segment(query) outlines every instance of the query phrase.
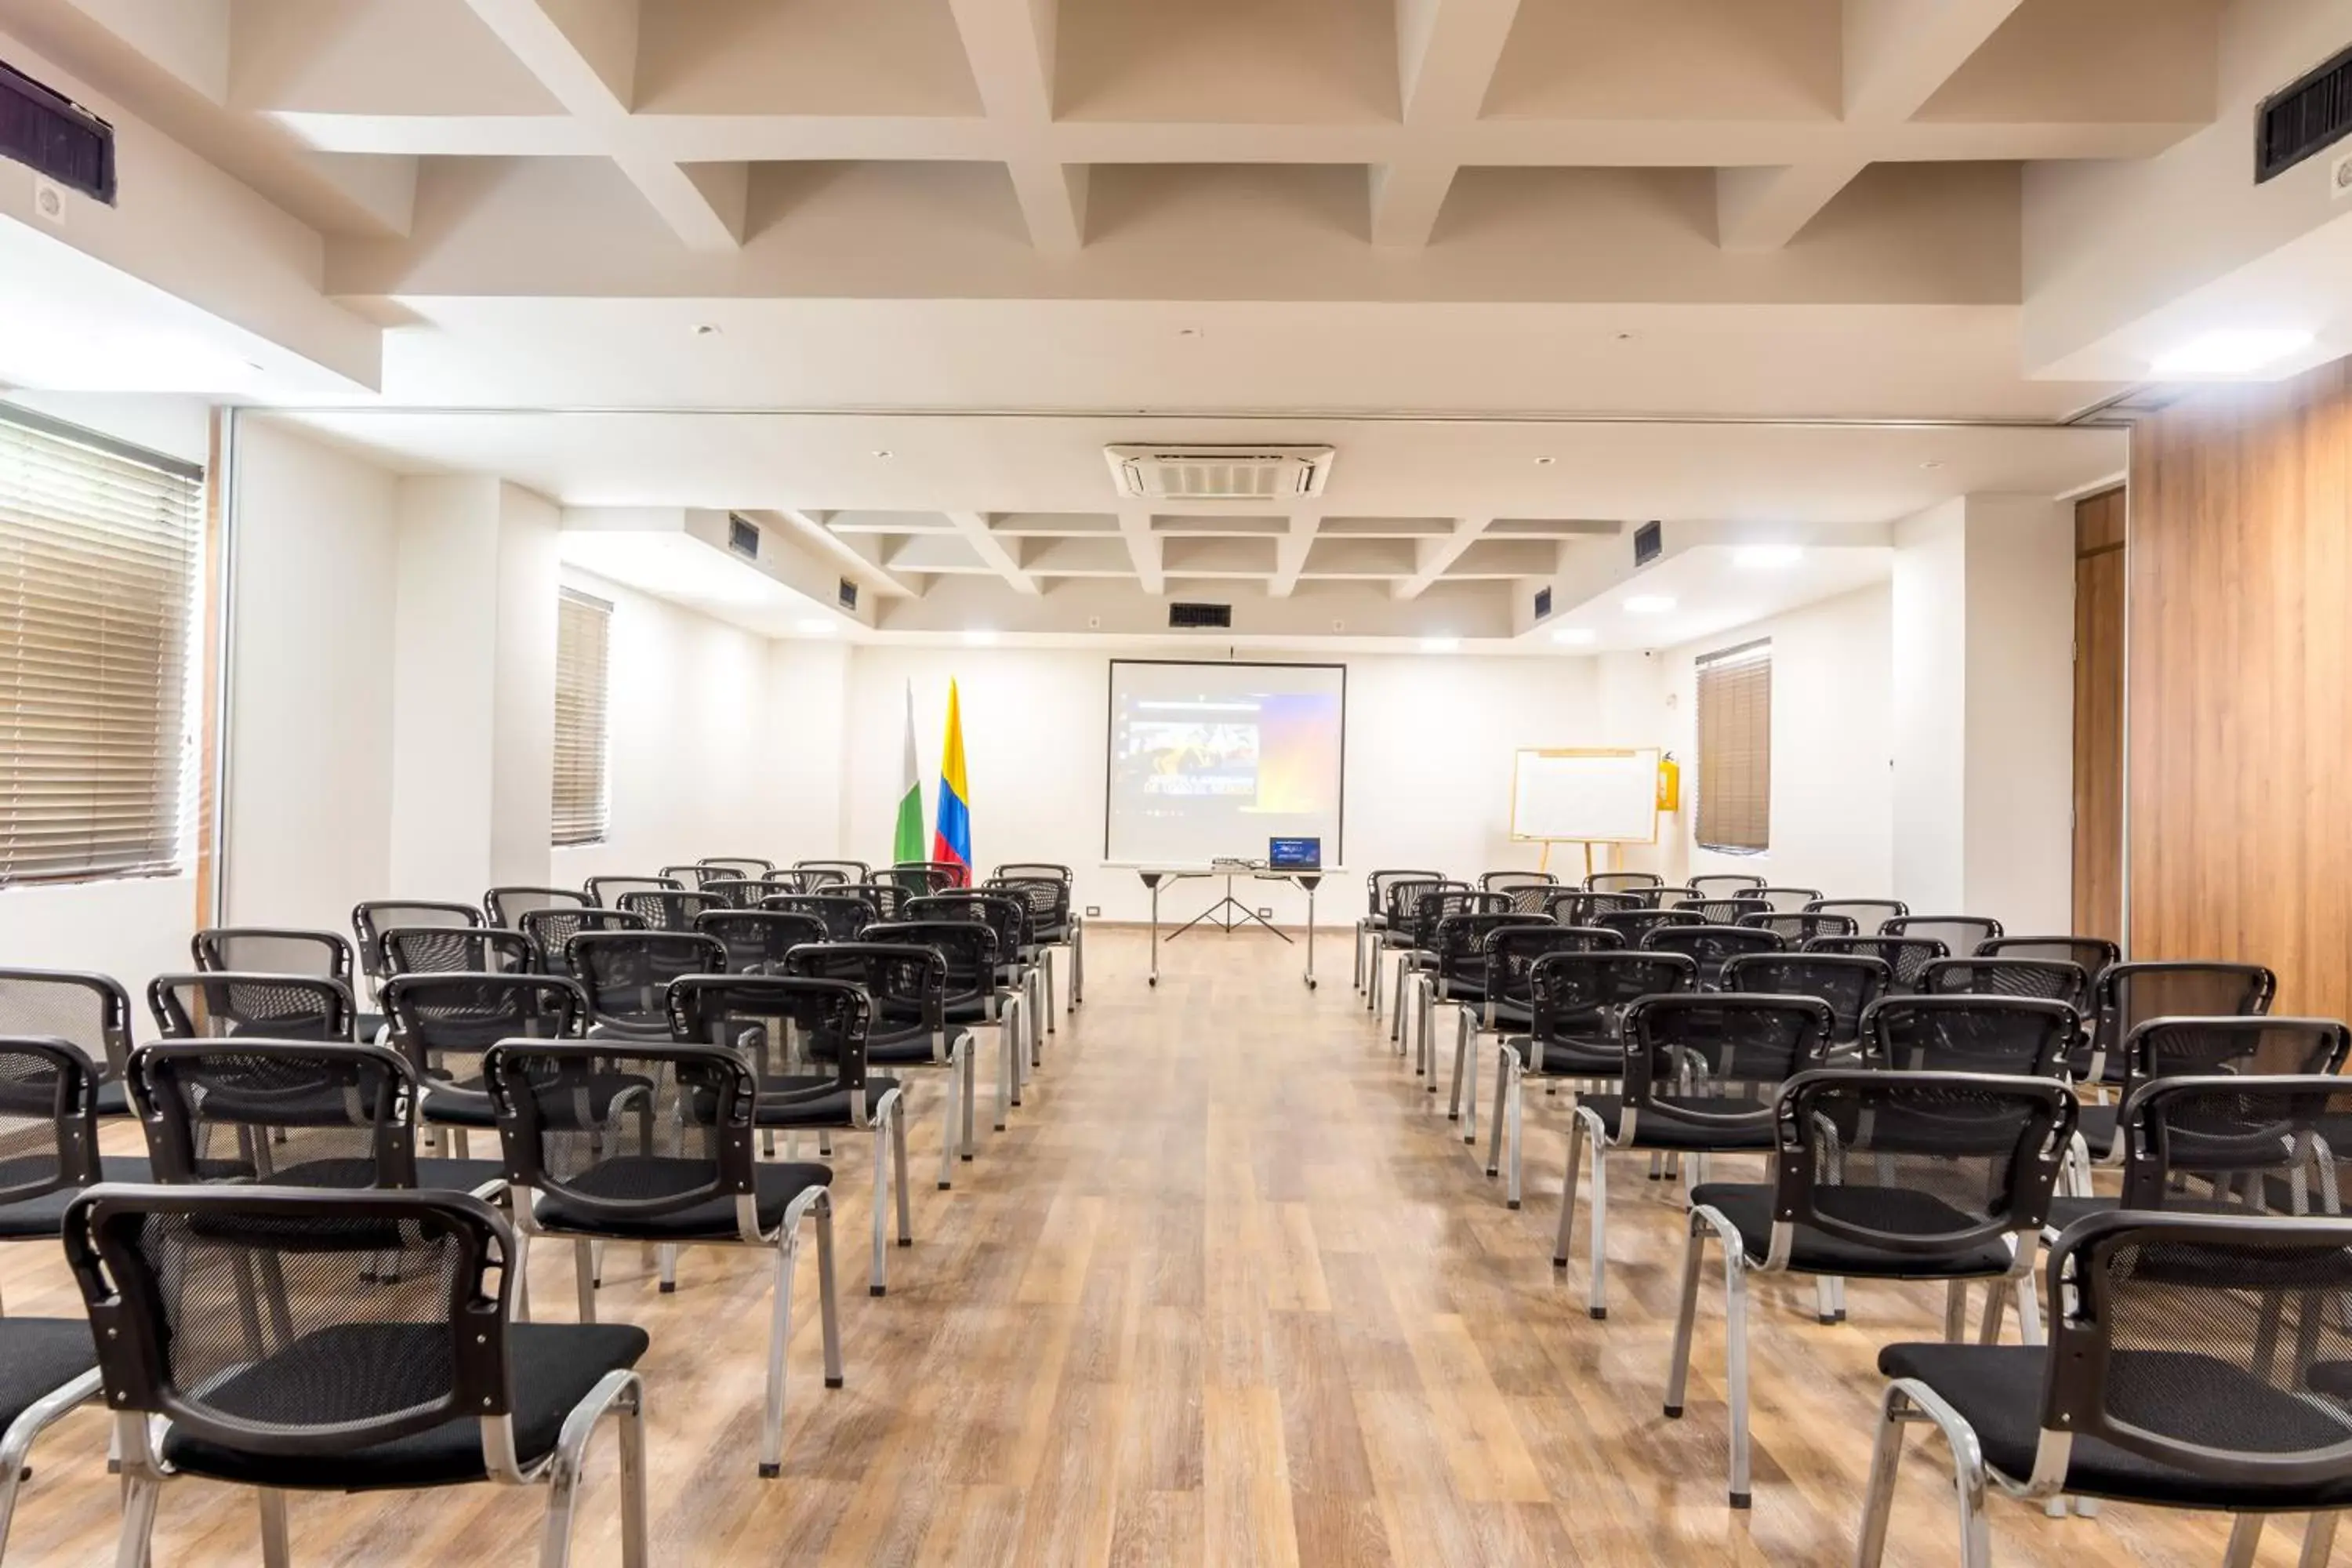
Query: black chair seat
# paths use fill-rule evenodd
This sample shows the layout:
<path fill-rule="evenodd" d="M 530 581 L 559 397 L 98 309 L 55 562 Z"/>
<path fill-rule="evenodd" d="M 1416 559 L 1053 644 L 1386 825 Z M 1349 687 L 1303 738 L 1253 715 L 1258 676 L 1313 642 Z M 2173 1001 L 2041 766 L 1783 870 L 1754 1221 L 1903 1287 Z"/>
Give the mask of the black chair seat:
<path fill-rule="evenodd" d="M 886 1029 L 878 1025 L 868 1037 L 868 1063 L 903 1065 L 933 1063 L 932 1033 L 918 1023 Z M 807 1047 L 810 1058 L 822 1061 L 835 1059 L 829 1042 L 812 1039 Z"/>
<path fill-rule="evenodd" d="M 107 1079 L 97 1084 L 95 1094 L 98 1114 L 101 1117 L 126 1117 L 132 1114 L 126 1084 L 121 1079 Z"/>
<path fill-rule="evenodd" d="M 2045 1221 L 2045 1230 L 2061 1231 L 2077 1221 L 2096 1215 L 2113 1212 L 2120 1207 L 2120 1199 L 2105 1196 L 2075 1196 L 2058 1194 L 2051 1199 Z"/>
<path fill-rule="evenodd" d="M 945 1000 L 943 1016 L 948 1024 L 972 1024 L 991 1022 L 991 997 L 982 992 L 950 994 Z"/>
<path fill-rule="evenodd" d="M 372 1186 L 376 1168 L 374 1162 L 365 1159 L 320 1159 L 274 1169 L 269 1178 L 270 1184 L 349 1190 Z M 487 1184 L 507 1179 L 503 1162 L 489 1160 L 425 1158 L 415 1161 L 417 1190 L 474 1192 Z"/>
<path fill-rule="evenodd" d="M 1756 1100 L 1734 1097 L 1720 1098 L 1658 1096 L 1636 1116 L 1633 1138 L 1612 1147 L 1647 1150 L 1721 1152 L 1770 1152 L 1775 1145 L 1769 1106 Z M 1592 1109 L 1613 1136 L 1622 1120 L 1624 1098 L 1613 1095 L 1580 1095 L 1579 1107 Z M 1676 1120 L 1670 1112 L 1677 1103 L 1686 1103 L 1710 1116 L 1748 1113 L 1753 1122 L 1729 1126 Z"/>
<path fill-rule="evenodd" d="M 532 1214 L 541 1230 L 609 1235 L 626 1234 L 653 1240 L 733 1240 L 739 1237 L 734 1198 L 724 1196 L 679 1210 L 625 1221 L 588 1212 L 562 1194 L 549 1193 L 538 1198 Z M 707 1184 L 711 1175 L 709 1163 L 656 1156 L 624 1155 L 604 1161 L 569 1184 L 593 1198 L 646 1200 Z M 825 1165 L 803 1163 L 761 1163 L 755 1167 L 755 1205 L 761 1230 L 773 1231 L 793 1202 L 811 1187 L 829 1184 L 833 1174 Z"/>
<path fill-rule="evenodd" d="M 1998 1239 L 1950 1254 L 1927 1255 L 1898 1252 L 1799 1226 L 1793 1237 L 1789 1268 L 1797 1272 L 1863 1278 L 1922 1279 L 1979 1278 L 2006 1272 L 2012 1261 L 2011 1250 Z M 1815 1200 L 1825 1209 L 1843 1206 L 1853 1222 L 1892 1233 L 1927 1234 L 1964 1228 L 1969 1218 L 1926 1193 L 1905 1189 L 1874 1188 L 1816 1188 Z M 1746 1254 L 1753 1263 L 1769 1257 L 1776 1191 L 1769 1185 L 1711 1183 L 1699 1185 L 1691 1195 L 1694 1205 L 1716 1208 L 1739 1231 Z"/>
<path fill-rule="evenodd" d="M 354 1034 L 358 1043 L 373 1043 L 378 1041 L 390 1023 L 386 1015 L 362 1012 L 354 1015 Z"/>
<path fill-rule="evenodd" d="M 81 1188 L 67 1187 L 0 1207 L 0 1240 L 60 1237 L 65 1210 Z M 146 1158 L 102 1156 L 100 1163 L 102 1181 L 121 1184 L 146 1184 L 153 1181 L 149 1162 Z"/>
<path fill-rule="evenodd" d="M 2111 1157 L 2118 1137 L 2120 1105 L 2083 1104 L 2078 1110 L 2077 1130 L 2093 1161 L 2104 1162 Z"/>
<path fill-rule="evenodd" d="M 2130 1390 L 2163 1405 L 2159 1427 L 2177 1436 L 2185 1421 L 2208 1425 L 2191 1439 L 2228 1448 L 2317 1447 L 2342 1440 L 2346 1427 L 2309 1404 L 2220 1360 L 2183 1351 L 2113 1351 L 2107 1373 L 2117 1394 Z M 1884 1347 L 1877 1362 L 1883 1374 L 1923 1382 L 1953 1406 L 1975 1431 L 1988 1464 L 2015 1480 L 2032 1472 L 2037 1443 L 2045 1352 L 2038 1347 L 1905 1343 Z M 2222 1480 L 2168 1466 L 2084 1435 L 2073 1443 L 2065 1486 L 2068 1493 L 2120 1500 L 2143 1500 L 2169 1506 L 2248 1511 L 2329 1510 L 2352 1505 L 2352 1475 L 2315 1485 Z M 2129 1420 L 2129 1404 L 2119 1402 L 2115 1414 Z"/>
<path fill-rule="evenodd" d="M 587 1038 L 670 1042 L 672 1037 L 667 1014 L 630 1015 L 602 1015 L 586 1031 Z"/>
<path fill-rule="evenodd" d="M 302 1337 L 285 1350 L 242 1370 L 207 1394 L 208 1404 L 254 1421 L 297 1419 L 307 1425 L 331 1420 L 346 1403 L 350 1418 L 379 1413 L 404 1385 L 414 1385 L 418 1400 L 434 1399 L 446 1386 L 448 1330 L 442 1324 L 340 1324 Z M 479 1420 L 469 1414 L 404 1437 L 347 1453 L 256 1454 L 204 1441 L 175 1427 L 165 1436 L 163 1458 L 181 1472 L 268 1488 L 352 1491 L 421 1488 L 486 1479 Z M 630 1325 L 515 1323 L 507 1330 L 513 1428 L 518 1458 L 528 1466 L 553 1451 L 565 1418 L 608 1373 L 634 1366 L 650 1346 L 646 1331 Z"/>
<path fill-rule="evenodd" d="M 1604 1041 L 1583 1042 L 1554 1038 L 1546 1042 L 1541 1066 L 1537 1065 L 1532 1036 L 1515 1036 L 1506 1038 L 1506 1047 L 1517 1054 L 1524 1069 L 1534 1076 L 1552 1078 L 1617 1078 L 1622 1074 L 1623 1050 Z"/>
<path fill-rule="evenodd" d="M 0 1432 L 13 1425 L 30 1406 L 97 1365 L 92 1335 L 86 1319 L 0 1318 Z"/>
<path fill-rule="evenodd" d="M 425 1079 L 421 1120 L 428 1123 L 469 1129 L 496 1129 L 497 1122 L 491 1098 L 479 1078 L 459 1080 L 432 1078 Z M 590 1080 L 595 1088 L 589 1113 L 600 1122 L 609 1118 L 613 1100 L 623 1092 L 652 1087 L 643 1075 L 621 1073 L 597 1074 Z"/>
<path fill-rule="evenodd" d="M 831 1075 L 795 1075 L 762 1079 L 755 1110 L 755 1124 L 765 1129 L 858 1129 L 866 1123 L 853 1120 L 851 1096 L 845 1089 L 784 1102 L 771 1096 L 823 1087 L 836 1082 Z M 868 1075 L 865 1090 L 868 1111 L 882 1096 L 900 1087 L 896 1079 Z"/>
<path fill-rule="evenodd" d="M 1531 1010 L 1526 1004 L 1498 998 L 1489 1002 L 1495 1025 L 1525 1028 L 1531 1023 Z"/>

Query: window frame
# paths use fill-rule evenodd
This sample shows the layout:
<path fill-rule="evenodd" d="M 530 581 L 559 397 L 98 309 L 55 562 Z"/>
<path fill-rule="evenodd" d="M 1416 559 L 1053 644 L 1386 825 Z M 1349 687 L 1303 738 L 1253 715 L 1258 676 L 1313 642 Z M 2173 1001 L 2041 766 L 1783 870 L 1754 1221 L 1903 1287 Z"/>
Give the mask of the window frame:
<path fill-rule="evenodd" d="M 1772 639 L 1764 637 L 1712 652 L 1694 661 L 1694 736 L 1696 764 L 1693 841 L 1696 847 L 1712 853 L 1742 857 L 1761 857 L 1770 851 L 1772 764 Z M 1714 714 L 1710 710 L 1726 703 L 1739 705 L 1736 710 Z M 1729 814 L 1735 820 L 1724 822 L 1717 814 Z M 1736 727 L 1744 732 L 1727 736 Z"/>

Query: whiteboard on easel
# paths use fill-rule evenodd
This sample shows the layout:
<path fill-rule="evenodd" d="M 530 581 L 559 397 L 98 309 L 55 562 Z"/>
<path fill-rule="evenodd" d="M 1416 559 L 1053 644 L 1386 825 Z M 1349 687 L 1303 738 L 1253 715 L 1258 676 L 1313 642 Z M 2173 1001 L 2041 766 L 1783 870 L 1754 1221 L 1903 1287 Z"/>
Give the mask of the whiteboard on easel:
<path fill-rule="evenodd" d="M 1511 832 L 1514 840 L 1581 841 L 1589 843 L 1651 843 L 1656 841 L 1657 782 L 1660 752 L 1654 748 L 1629 749 L 1521 749 L 1515 754 Z"/>

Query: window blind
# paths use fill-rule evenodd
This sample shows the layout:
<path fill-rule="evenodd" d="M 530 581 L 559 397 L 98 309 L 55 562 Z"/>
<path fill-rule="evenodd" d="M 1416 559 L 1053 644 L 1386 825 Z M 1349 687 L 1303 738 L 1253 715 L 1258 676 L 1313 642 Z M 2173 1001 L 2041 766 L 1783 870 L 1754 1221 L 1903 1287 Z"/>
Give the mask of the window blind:
<path fill-rule="evenodd" d="M 1771 661 L 1769 642 L 1759 640 L 1699 659 L 1696 668 L 1698 780 L 1696 837 L 1700 847 L 1738 854 L 1766 851 L 1769 841 Z"/>
<path fill-rule="evenodd" d="M 184 805 L 190 755 L 188 669 L 204 481 L 201 469 L 32 416 L 0 413 L 0 885 L 176 874 L 182 868 Z"/>
<path fill-rule="evenodd" d="M 611 605 L 566 588 L 559 605 L 556 672 L 551 826 L 552 844 L 559 847 L 600 843 L 607 837 L 609 814 L 607 773 L 607 668 Z"/>

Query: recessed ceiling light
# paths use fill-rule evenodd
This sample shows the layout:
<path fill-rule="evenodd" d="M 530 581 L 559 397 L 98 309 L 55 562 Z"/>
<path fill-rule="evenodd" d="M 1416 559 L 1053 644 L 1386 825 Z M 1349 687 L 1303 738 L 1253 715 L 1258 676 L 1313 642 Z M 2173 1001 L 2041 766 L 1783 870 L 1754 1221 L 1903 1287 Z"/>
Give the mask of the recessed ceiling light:
<path fill-rule="evenodd" d="M 872 450 L 871 456 L 878 459 L 888 459 L 894 457 L 893 450 L 887 448 L 877 448 Z"/>
<path fill-rule="evenodd" d="M 1553 466 L 1556 462 L 1556 458 L 1550 455 L 1535 457 L 1534 462 L 1538 466 Z"/>
<path fill-rule="evenodd" d="M 967 629 L 962 635 L 962 640 L 967 646 L 979 647 L 995 646 L 999 639 L 999 635 L 994 629 Z"/>
<path fill-rule="evenodd" d="M 1622 603 L 1622 606 L 1628 613 L 1639 615 L 1663 614 L 1674 610 L 1676 602 L 1672 596 L 1648 595 L 1629 596 Z"/>
<path fill-rule="evenodd" d="M 694 336 L 706 338 L 719 335 L 721 329 L 716 324 L 705 322 L 696 324 L 692 329 Z"/>
<path fill-rule="evenodd" d="M 2257 372 L 2312 345 L 2314 333 L 2301 330 L 2254 329 L 2210 331 L 2155 358 L 2151 368 L 2157 375 L 2214 375 L 2244 374 Z"/>
<path fill-rule="evenodd" d="M 1591 628 L 1574 627 L 1563 627 L 1553 630 L 1551 637 L 1553 643 L 1563 645 L 1583 645 L 1590 644 L 1596 640 L 1597 633 Z"/>
<path fill-rule="evenodd" d="M 1741 546 L 1734 551 L 1734 563 L 1741 568 L 1755 570 L 1778 570 L 1791 567 L 1801 560 L 1803 552 L 1801 547 L 1787 544 Z"/>
<path fill-rule="evenodd" d="M 1428 637 L 1421 639 L 1420 647 L 1425 653 L 1444 654 L 1457 652 L 1461 646 L 1459 638 L 1448 637 Z"/>

